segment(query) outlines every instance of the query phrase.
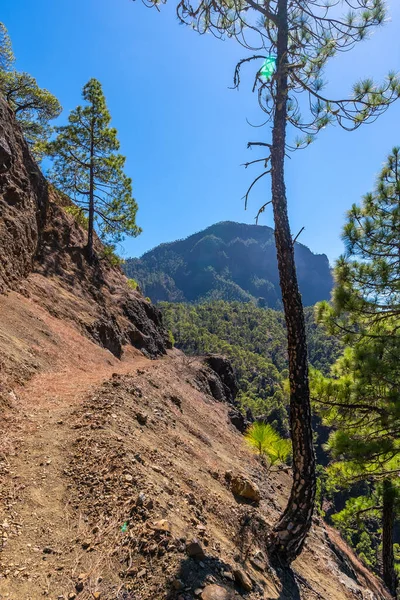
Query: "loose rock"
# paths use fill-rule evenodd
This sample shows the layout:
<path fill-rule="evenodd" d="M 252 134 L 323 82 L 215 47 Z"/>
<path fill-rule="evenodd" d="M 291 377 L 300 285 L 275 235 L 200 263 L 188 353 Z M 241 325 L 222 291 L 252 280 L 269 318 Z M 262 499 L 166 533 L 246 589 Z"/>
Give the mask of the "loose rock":
<path fill-rule="evenodd" d="M 142 412 L 138 412 L 136 415 L 137 421 L 138 421 L 140 425 L 146 425 L 148 420 L 148 416 L 146 413 Z"/>
<path fill-rule="evenodd" d="M 164 532 L 171 533 L 172 527 L 171 523 L 167 520 L 163 519 L 153 523 L 153 527 L 156 531 L 160 531 Z"/>
<path fill-rule="evenodd" d="M 213 584 L 211 585 L 207 585 L 204 589 L 201 595 L 201 600 L 233 600 L 233 593 L 229 590 L 217 585 Z"/>
<path fill-rule="evenodd" d="M 250 500 L 254 502 L 259 503 L 260 499 L 260 491 L 257 485 L 253 482 L 241 475 L 234 475 L 230 477 L 230 485 L 232 493 L 237 496 L 243 498 Z"/>
<path fill-rule="evenodd" d="M 253 586 L 251 581 L 247 574 L 242 570 L 241 569 L 237 569 L 235 570 L 234 570 L 233 574 L 238 585 L 248 592 L 252 590 Z"/>
<path fill-rule="evenodd" d="M 266 560 L 264 555 L 261 551 L 257 551 L 250 559 L 250 564 L 251 562 L 252 566 L 261 571 L 265 571 L 267 567 L 267 565 Z"/>
<path fill-rule="evenodd" d="M 185 587 L 184 586 L 183 582 L 179 579 L 175 579 L 174 581 L 173 579 L 172 585 L 173 589 L 177 590 L 181 590 Z"/>
<path fill-rule="evenodd" d="M 186 552 L 189 557 L 195 558 L 201 560 L 205 558 L 205 553 L 201 544 L 200 543 L 197 539 L 194 539 L 186 545 Z"/>

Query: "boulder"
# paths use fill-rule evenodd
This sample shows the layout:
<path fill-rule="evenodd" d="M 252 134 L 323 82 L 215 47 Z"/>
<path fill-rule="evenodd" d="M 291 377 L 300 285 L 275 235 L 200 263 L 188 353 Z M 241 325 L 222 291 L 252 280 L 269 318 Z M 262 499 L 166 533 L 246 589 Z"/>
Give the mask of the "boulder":
<path fill-rule="evenodd" d="M 211 584 L 206 586 L 203 591 L 201 595 L 201 600 L 233 600 L 234 596 L 232 591 L 228 589 L 215 584 Z"/>
<path fill-rule="evenodd" d="M 241 475 L 235 474 L 237 475 L 230 475 L 226 478 L 230 481 L 230 488 L 232 492 L 235 496 L 249 500 L 258 503 L 260 500 L 260 490 L 256 484 L 245 477 Z"/>
<path fill-rule="evenodd" d="M 194 539 L 186 545 L 186 552 L 189 557 L 195 558 L 201 560 L 205 558 L 205 554 L 202 546 L 200 543 L 197 539 Z"/>

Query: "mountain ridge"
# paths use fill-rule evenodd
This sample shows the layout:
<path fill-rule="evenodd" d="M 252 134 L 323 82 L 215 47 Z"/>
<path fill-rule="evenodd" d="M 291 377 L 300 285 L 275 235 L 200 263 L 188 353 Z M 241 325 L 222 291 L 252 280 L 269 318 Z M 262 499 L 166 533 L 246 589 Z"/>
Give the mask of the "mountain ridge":
<path fill-rule="evenodd" d="M 273 308 L 281 308 L 281 300 L 274 239 L 274 232 L 271 227 L 226 221 L 222 221 L 193 234 L 184 239 L 163 243 L 144 254 L 139 258 L 130 258 L 125 261 L 124 269 L 127 276 L 136 280 L 144 293 L 154 301 L 187 302 L 199 302 L 211 300 L 229 300 L 250 301 Z M 314 304 L 318 301 L 329 298 L 333 281 L 328 259 L 325 254 L 315 254 L 306 246 L 296 241 L 295 250 L 299 282 L 303 297 L 303 301 L 306 306 Z"/>

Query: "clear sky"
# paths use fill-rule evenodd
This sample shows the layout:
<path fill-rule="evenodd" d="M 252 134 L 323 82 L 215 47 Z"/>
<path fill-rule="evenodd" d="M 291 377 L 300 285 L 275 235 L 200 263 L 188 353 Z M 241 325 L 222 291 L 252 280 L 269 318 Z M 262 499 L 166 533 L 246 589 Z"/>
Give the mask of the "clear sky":
<path fill-rule="evenodd" d="M 119 130 L 121 150 L 127 157 L 127 172 L 133 178 L 135 196 L 139 204 L 138 223 L 143 229 L 141 237 L 126 240 L 122 253 L 125 257 L 138 256 L 160 243 L 182 238 L 222 219 L 253 223 L 258 207 L 269 199 L 269 182 L 266 178 L 257 186 L 245 213 L 242 198 L 258 167 L 246 170 L 239 166 L 256 155 L 245 147 L 249 140 L 268 138 L 268 129 L 253 129 L 245 122 L 262 123 L 262 115 L 250 87 L 244 85 L 239 92 L 231 90 L 233 69 L 238 59 L 247 56 L 234 41 L 218 41 L 210 35 L 201 36 L 176 21 L 174 0 L 161 8 L 161 12 L 147 8 L 138 0 L 2 0 L 0 17 L 9 30 L 17 59 L 17 69 L 28 71 L 59 98 L 64 108 L 62 121 L 81 100 L 81 88 L 93 76 L 102 82 L 115 127 Z M 312 147 L 294 155 L 287 165 L 290 219 L 294 234 L 304 227 L 300 240 L 315 252 L 326 253 L 332 262 L 343 251 L 340 236 L 346 210 L 372 187 L 377 172 L 392 147 L 400 144 L 400 101 L 374 124 L 350 134 L 336 127 L 324 130 Z M 369 75 L 380 78 L 390 69 L 400 70 L 400 1 L 390 0 L 391 21 L 353 51 L 333 60 L 327 74 L 330 81 L 329 89 L 343 97 L 356 79 Z M 260 223 L 272 225 L 272 212 L 266 212 Z"/>

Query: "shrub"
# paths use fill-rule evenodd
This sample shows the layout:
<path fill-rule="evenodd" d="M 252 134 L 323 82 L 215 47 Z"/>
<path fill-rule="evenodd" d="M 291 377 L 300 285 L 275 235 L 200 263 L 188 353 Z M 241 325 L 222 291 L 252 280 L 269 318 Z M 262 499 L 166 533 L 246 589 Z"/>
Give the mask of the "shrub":
<path fill-rule="evenodd" d="M 291 444 L 290 440 L 282 438 L 271 425 L 263 422 L 254 422 L 247 430 L 245 434 L 245 442 L 251 447 L 263 458 L 267 457 L 270 467 L 274 466 L 277 462 L 283 463 L 287 460 L 291 452 Z"/>
<path fill-rule="evenodd" d="M 84 230 L 88 230 L 88 219 L 84 213 L 83 209 L 73 204 L 66 206 L 63 207 L 65 212 L 73 216 L 77 224 L 83 228 Z"/>
<path fill-rule="evenodd" d="M 113 266 L 121 266 L 126 261 L 115 253 L 115 247 L 111 245 L 105 245 L 103 251 L 101 258 L 106 260 Z"/>
<path fill-rule="evenodd" d="M 138 290 L 139 286 L 137 282 L 133 279 L 132 278 L 128 278 L 127 282 L 129 287 L 133 290 Z"/>
<path fill-rule="evenodd" d="M 169 328 L 168 333 L 169 340 L 173 348 L 175 345 L 175 339 L 171 330 Z"/>

